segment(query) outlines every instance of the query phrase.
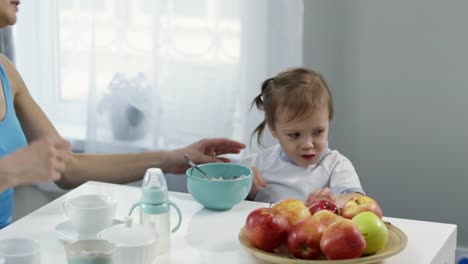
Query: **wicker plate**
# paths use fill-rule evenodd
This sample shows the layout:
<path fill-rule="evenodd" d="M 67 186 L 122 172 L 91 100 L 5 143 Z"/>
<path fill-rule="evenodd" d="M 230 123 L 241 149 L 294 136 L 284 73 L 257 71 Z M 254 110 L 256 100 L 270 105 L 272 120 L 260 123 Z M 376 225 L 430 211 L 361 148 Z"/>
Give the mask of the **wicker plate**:
<path fill-rule="evenodd" d="M 273 263 L 284 264 L 356 264 L 374 263 L 390 257 L 402 251 L 406 247 L 407 241 L 407 237 L 404 232 L 395 226 L 389 223 L 386 223 L 388 228 L 389 234 L 388 240 L 385 248 L 375 254 L 355 259 L 339 260 L 303 260 L 290 257 L 287 254 L 267 252 L 252 246 L 248 241 L 244 233 L 244 226 L 239 233 L 239 239 L 242 246 L 251 254 L 259 259 Z"/>

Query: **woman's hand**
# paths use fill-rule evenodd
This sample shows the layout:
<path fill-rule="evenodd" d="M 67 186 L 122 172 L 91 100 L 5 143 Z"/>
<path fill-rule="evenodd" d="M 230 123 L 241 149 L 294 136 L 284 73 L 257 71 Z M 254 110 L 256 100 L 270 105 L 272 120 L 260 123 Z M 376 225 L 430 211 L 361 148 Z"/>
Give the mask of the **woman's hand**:
<path fill-rule="evenodd" d="M 36 183 L 51 180 L 55 181 L 60 179 L 65 169 L 65 161 L 66 157 L 70 153 L 70 145 L 68 141 L 58 138 L 43 137 L 30 143 L 29 145 L 16 151 L 9 155 L 4 157 L 3 162 L 0 169 L 7 174 L 13 187 L 21 184 Z"/>
<path fill-rule="evenodd" d="M 315 202 L 321 200 L 326 200 L 336 203 L 337 197 L 333 194 L 329 188 L 324 188 L 308 195 L 306 202 L 306 206 L 310 206 L 311 205 Z"/>
<path fill-rule="evenodd" d="M 175 150 L 169 154 L 170 158 L 168 162 L 169 165 L 167 171 L 174 173 L 184 173 L 190 166 L 186 162 L 183 156 L 184 153 L 188 154 L 193 161 L 198 164 L 217 162 L 230 162 L 229 158 L 219 157 L 219 155 L 228 154 L 235 154 L 240 153 L 241 150 L 245 148 L 245 144 L 235 141 L 223 138 L 216 138 L 214 139 L 203 139 L 185 147 Z"/>

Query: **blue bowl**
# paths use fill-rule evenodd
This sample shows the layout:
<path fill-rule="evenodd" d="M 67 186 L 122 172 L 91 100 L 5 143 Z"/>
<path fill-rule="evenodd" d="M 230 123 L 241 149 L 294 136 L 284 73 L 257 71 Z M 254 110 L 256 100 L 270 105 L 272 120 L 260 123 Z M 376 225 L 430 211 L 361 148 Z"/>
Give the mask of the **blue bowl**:
<path fill-rule="evenodd" d="M 228 163 L 206 163 L 198 166 L 211 178 L 215 178 L 210 180 L 204 178 L 204 176 L 196 169 L 190 168 L 186 171 L 187 177 L 187 187 L 189 192 L 193 197 L 197 201 L 203 205 L 208 209 L 220 211 L 228 210 L 246 198 L 250 191 L 252 184 L 252 173 L 251 169 L 243 165 Z M 241 176 L 244 175 L 245 177 L 234 179 L 229 179 L 234 176 Z"/>

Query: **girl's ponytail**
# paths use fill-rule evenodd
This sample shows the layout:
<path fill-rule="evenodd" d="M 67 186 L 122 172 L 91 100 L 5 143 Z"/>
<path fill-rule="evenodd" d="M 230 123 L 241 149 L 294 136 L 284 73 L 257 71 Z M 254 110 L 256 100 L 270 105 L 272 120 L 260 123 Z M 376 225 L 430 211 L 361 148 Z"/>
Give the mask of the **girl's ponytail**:
<path fill-rule="evenodd" d="M 270 78 L 265 80 L 262 84 L 261 89 L 261 93 L 255 97 L 253 101 L 252 102 L 250 109 L 252 109 L 254 105 L 255 105 L 259 110 L 264 111 L 264 102 L 266 98 L 266 91 L 270 85 L 273 85 L 274 78 Z M 257 134 L 257 142 L 259 146 L 263 146 L 262 141 L 262 136 L 263 132 L 265 129 L 266 125 L 266 121 L 264 119 L 255 129 L 252 134 L 250 139 L 251 141 L 255 134 Z"/>

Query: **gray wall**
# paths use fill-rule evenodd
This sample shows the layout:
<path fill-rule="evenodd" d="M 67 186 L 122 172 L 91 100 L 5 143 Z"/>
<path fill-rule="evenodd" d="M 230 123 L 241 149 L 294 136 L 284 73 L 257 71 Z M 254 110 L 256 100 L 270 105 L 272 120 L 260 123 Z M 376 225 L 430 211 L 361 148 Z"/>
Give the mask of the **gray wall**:
<path fill-rule="evenodd" d="M 458 246 L 468 247 L 468 206 L 465 195 L 468 184 L 468 117 L 464 110 L 468 100 L 468 7 L 468 1 L 459 0 L 441 1 L 435 0 L 349 1 L 305 0 L 304 49 L 304 64 L 323 73 L 332 87 L 337 113 L 331 129 L 331 146 L 341 151 L 353 161 L 366 191 L 380 202 L 386 216 L 458 224 Z"/>

